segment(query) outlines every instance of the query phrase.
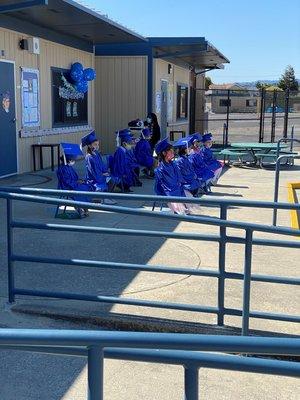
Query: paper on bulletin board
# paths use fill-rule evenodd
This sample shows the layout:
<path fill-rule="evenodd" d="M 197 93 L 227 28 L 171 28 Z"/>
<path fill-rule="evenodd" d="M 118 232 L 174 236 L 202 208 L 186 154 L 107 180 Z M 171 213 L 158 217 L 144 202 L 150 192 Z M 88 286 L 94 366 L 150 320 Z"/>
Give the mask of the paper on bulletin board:
<path fill-rule="evenodd" d="M 21 68 L 21 86 L 22 94 L 21 92 L 22 106 L 22 127 L 40 127 L 40 99 L 39 76 L 39 70 L 26 68 Z"/>
<path fill-rule="evenodd" d="M 168 117 L 168 122 L 172 122 L 173 120 L 173 85 L 171 84 L 169 84 L 168 89 L 168 103 L 167 101 L 168 112 L 167 119 Z"/>
<path fill-rule="evenodd" d="M 161 92 L 156 92 L 155 99 L 155 104 L 156 114 L 159 114 L 161 111 Z"/>

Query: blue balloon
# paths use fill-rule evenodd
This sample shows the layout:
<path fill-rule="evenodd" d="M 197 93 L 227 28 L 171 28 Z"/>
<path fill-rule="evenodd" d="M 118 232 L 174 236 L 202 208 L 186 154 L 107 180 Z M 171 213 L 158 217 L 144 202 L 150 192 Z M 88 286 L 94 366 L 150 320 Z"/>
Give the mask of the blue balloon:
<path fill-rule="evenodd" d="M 83 71 L 83 78 L 88 81 L 91 81 L 95 79 L 96 77 L 96 72 L 95 70 L 91 68 L 88 68 Z"/>
<path fill-rule="evenodd" d="M 77 82 L 75 86 L 77 91 L 81 93 L 87 93 L 88 89 L 88 84 L 86 80 L 79 80 L 81 81 Z"/>
<path fill-rule="evenodd" d="M 72 79 L 74 82 L 78 82 L 83 79 L 83 67 L 81 63 L 75 62 L 77 63 L 72 64 L 71 71 L 70 70 L 70 75 Z"/>

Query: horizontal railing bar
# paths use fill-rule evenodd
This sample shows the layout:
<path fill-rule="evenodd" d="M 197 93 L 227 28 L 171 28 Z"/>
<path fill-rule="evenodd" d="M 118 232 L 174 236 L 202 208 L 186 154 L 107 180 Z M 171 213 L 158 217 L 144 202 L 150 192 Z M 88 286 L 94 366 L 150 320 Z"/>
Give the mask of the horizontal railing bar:
<path fill-rule="evenodd" d="M 300 316 L 295 316 L 291 315 L 274 313 L 260 312 L 250 312 L 250 317 L 258 319 L 264 319 L 280 321 L 296 323 L 300 323 Z"/>
<path fill-rule="evenodd" d="M 87 348 L 81 347 L 66 347 L 44 346 L 36 346 L 34 345 L 30 346 L 4 345 L 0 344 L 0 350 L 12 350 L 29 352 L 36 353 L 53 354 L 57 355 L 70 356 L 86 357 L 88 354 Z"/>
<path fill-rule="evenodd" d="M 272 276 L 256 274 L 252 274 L 251 277 L 251 281 L 261 282 L 272 283 L 283 284 L 296 285 L 300 285 L 300 279 L 289 277 Z M 240 273 L 228 272 L 225 273 L 225 278 L 228 279 L 243 280 L 244 278 L 244 274 Z"/>
<path fill-rule="evenodd" d="M 29 188 L 0 187 L 0 197 L 5 197 L 6 193 L 3 192 L 8 192 L 16 194 L 28 193 L 33 194 L 39 193 L 43 194 L 60 195 L 83 195 L 88 197 L 111 198 L 122 200 L 129 200 L 134 201 L 138 200 L 142 201 L 161 202 L 166 202 L 167 200 L 166 196 L 131 194 L 100 192 L 89 192 L 66 190 L 47 189 Z M 194 198 L 184 197 L 186 198 L 172 196 L 172 202 L 183 202 L 188 203 L 211 206 L 211 205 L 218 206 L 222 205 L 260 208 L 283 209 L 300 209 L 300 204 L 295 204 L 280 202 L 275 203 L 263 201 L 243 200 L 216 198 Z"/>
<path fill-rule="evenodd" d="M 178 239 L 197 240 L 217 242 L 221 241 L 220 235 L 212 235 L 193 233 L 167 232 L 163 231 L 136 230 L 132 229 L 106 228 L 59 224 L 43 224 L 31 222 L 14 221 L 10 224 L 12 228 L 34 229 L 64 231 L 68 231 L 87 233 L 112 234 L 123 235 L 158 237 L 164 237 Z M 266 239 L 253 239 L 253 245 L 268 246 L 294 248 L 300 248 L 300 241 L 286 241 Z M 226 243 L 241 244 L 245 244 L 245 240 L 243 237 L 231 236 L 226 236 Z"/>
<path fill-rule="evenodd" d="M 215 335 L 184 334 L 168 333 L 136 332 L 86 330 L 19 329 L 4 328 L 0 330 L 0 345 L 67 346 L 85 346 L 98 345 L 102 347 L 122 347 L 166 349 L 179 349 L 236 353 L 255 354 L 267 355 L 265 354 L 300 356 L 300 338 L 268 337 L 262 337 Z"/>
<path fill-rule="evenodd" d="M 19 255 L 13 254 L 10 261 L 23 262 L 30 262 L 35 263 L 76 266 L 83 267 L 115 269 L 133 270 L 138 271 L 153 272 L 171 274 L 187 275 L 213 277 L 219 277 L 220 275 L 218 270 L 201 269 L 163 266 L 125 263 L 112 262 L 88 260 L 76 259 L 61 259 L 41 257 Z M 255 281 L 282 284 L 300 285 L 300 280 L 296 278 L 261 275 L 254 275 L 251 276 L 251 280 Z M 244 275 L 240 273 L 227 272 L 225 274 L 225 279 L 244 280 Z"/>
<path fill-rule="evenodd" d="M 219 309 L 215 307 L 193 305 L 177 303 L 164 302 L 145 300 L 139 300 L 131 298 L 108 296 L 87 295 L 72 293 L 52 292 L 14 288 L 14 295 L 20 295 L 42 297 L 53 298 L 57 298 L 69 300 L 80 300 L 94 302 L 121 304 L 146 307 L 179 310 L 183 311 L 200 312 L 206 313 L 217 314 Z"/>
<path fill-rule="evenodd" d="M 246 229 L 254 231 L 261 231 L 261 232 L 295 236 L 300 236 L 300 230 L 290 228 L 248 223 L 249 222 L 222 220 L 216 217 L 207 217 L 186 215 L 166 214 L 158 212 L 132 209 L 134 208 L 122 207 L 91 204 L 91 209 L 101 210 L 115 212 L 123 214 L 135 215 L 165 219 L 177 220 L 179 222 L 183 221 L 216 226 L 221 226 L 244 230 Z M 62 203 L 68 204 L 75 203 L 83 208 L 89 207 L 90 203 L 65 201 Z M 50 204 L 54 201 L 60 201 L 47 198 L 42 198 L 45 202 Z M 46 230 L 46 226 L 58 226 L 62 227 L 68 225 L 58 224 L 44 224 Z M 77 226 L 69 225 L 77 229 L 82 228 L 81 226 Z M 33 201 L 37 203 L 39 198 L 35 197 Z M 89 229 L 94 228 L 96 227 L 89 227 Z M 16 224 L 16 221 L 12 222 Z M 34 226 L 34 223 L 30 224 Z M 25 225 L 21 226 L 25 228 Z"/>
<path fill-rule="evenodd" d="M 126 360 L 141 362 L 147 362 L 158 363 L 199 367 L 205 368 L 220 369 L 244 372 L 252 372 L 264 374 L 288 376 L 291 377 L 300 377 L 300 363 L 289 361 L 284 361 L 256 358 L 245 357 L 234 355 L 213 354 L 178 350 L 165 350 L 131 349 L 108 349 L 105 353 L 106 357 L 111 359 Z"/>
<path fill-rule="evenodd" d="M 12 228 L 35 229 L 45 230 L 66 231 L 89 233 L 106 234 L 118 235 L 145 236 L 164 238 L 195 240 L 218 242 L 221 240 L 219 235 L 212 235 L 193 233 L 168 232 L 162 231 L 140 230 L 130 229 L 126 229 L 86 226 L 71 225 L 59 224 L 46 224 L 36 223 L 17 221 L 12 221 L 11 226 Z"/>
<path fill-rule="evenodd" d="M 155 272 L 160 273 L 171 274 L 203 276 L 212 277 L 219 277 L 220 273 L 216 270 L 200 269 L 191 268 L 175 267 L 168 267 L 157 265 L 132 264 L 128 263 L 109 262 L 103 261 L 84 260 L 78 259 L 58 259 L 41 257 L 37 257 L 18 255 L 13 255 L 11 258 L 12 261 L 18 261 L 38 263 L 48 264 L 76 266 L 96 268 L 116 269 L 133 270 L 138 271 Z"/>
<path fill-rule="evenodd" d="M 250 357 L 243 357 L 234 355 L 212 354 L 201 352 L 194 352 L 182 350 L 169 350 L 120 348 L 106 348 L 104 351 L 104 357 L 108 359 L 123 360 L 141 362 L 145 362 L 187 366 L 190 365 L 215 369 L 222 369 L 236 371 L 253 372 L 271 375 L 279 375 L 293 377 L 300 377 L 300 364 L 296 362 L 266 359 Z M 87 356 L 87 349 L 83 349 L 68 347 L 57 348 L 59 347 L 23 346 L 0 345 L 0 349 L 24 351 L 36 353 L 52 354 L 70 356 L 78 356 L 82 357 Z"/>

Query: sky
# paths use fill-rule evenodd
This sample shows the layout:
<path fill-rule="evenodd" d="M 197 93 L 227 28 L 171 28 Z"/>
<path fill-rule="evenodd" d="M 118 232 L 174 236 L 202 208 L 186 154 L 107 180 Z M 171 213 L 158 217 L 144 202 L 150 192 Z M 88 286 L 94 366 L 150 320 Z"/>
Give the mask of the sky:
<path fill-rule="evenodd" d="M 225 64 L 225 69 L 207 73 L 215 83 L 254 81 L 261 80 L 277 80 L 289 64 L 294 68 L 297 78 L 300 79 L 300 0 L 195 0 L 153 0 L 149 1 L 141 0 L 83 0 L 79 2 L 99 11 L 115 21 L 145 36 L 203 36 L 230 60 L 230 64 Z"/>

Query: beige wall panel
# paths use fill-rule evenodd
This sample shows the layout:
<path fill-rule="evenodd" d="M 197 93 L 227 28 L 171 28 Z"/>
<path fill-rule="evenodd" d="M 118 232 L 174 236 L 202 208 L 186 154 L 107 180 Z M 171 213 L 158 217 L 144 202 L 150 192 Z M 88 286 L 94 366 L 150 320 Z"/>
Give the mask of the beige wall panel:
<path fill-rule="evenodd" d="M 40 38 L 40 55 L 31 54 L 27 51 L 20 50 L 18 44 L 20 39 L 29 37 L 24 34 L 0 28 L 0 48 L 5 51 L 5 57 L 1 57 L 6 60 L 15 61 L 16 83 L 16 103 L 17 131 L 21 130 L 21 122 L 22 118 L 21 113 L 20 82 L 20 67 L 33 68 L 39 69 L 40 75 L 41 129 L 52 129 L 52 109 L 51 86 L 51 78 L 50 67 L 69 68 L 72 62 L 79 61 L 86 67 L 94 67 L 94 55 L 90 53 L 85 52 L 48 41 Z M 19 164 L 19 173 L 31 171 L 33 166 L 31 145 L 38 142 L 39 137 L 30 137 L 28 138 L 18 138 Z M 82 133 L 74 133 L 50 135 L 42 137 L 42 142 L 46 143 L 58 143 L 62 141 L 68 141 L 74 143 L 79 143 Z M 95 117 L 94 112 L 94 82 L 90 86 L 88 101 L 88 123 L 93 126 Z M 49 151 L 45 150 L 44 164 L 47 168 L 50 164 L 50 156 L 46 155 Z"/>
<path fill-rule="evenodd" d="M 111 153 L 115 150 L 115 131 L 121 129 L 126 128 L 129 121 L 136 118 L 145 118 L 147 113 L 147 57 L 143 56 L 132 57 L 114 56 L 99 56 L 95 58 L 95 66 L 97 73 L 95 92 L 95 97 L 96 129 L 101 139 L 101 146 L 103 151 Z"/>
<path fill-rule="evenodd" d="M 155 106 L 155 94 L 161 91 L 161 80 L 167 80 L 169 84 L 169 89 L 173 104 L 172 109 L 170 113 L 171 118 L 169 118 L 168 125 L 168 133 L 172 130 L 182 130 L 189 134 L 189 112 L 188 115 L 188 119 L 184 121 L 177 120 L 177 108 L 177 84 L 186 84 L 189 88 L 190 82 L 190 73 L 189 69 L 180 67 L 168 62 L 161 59 L 155 59 L 154 62 L 154 86 L 153 105 L 153 109 L 156 113 Z M 168 75 L 168 64 L 172 64 L 172 73 Z M 157 113 L 159 124 L 160 122 L 160 113 Z M 188 111 L 189 109 L 189 94 L 188 96 Z M 175 134 L 175 138 L 177 137 Z"/>

